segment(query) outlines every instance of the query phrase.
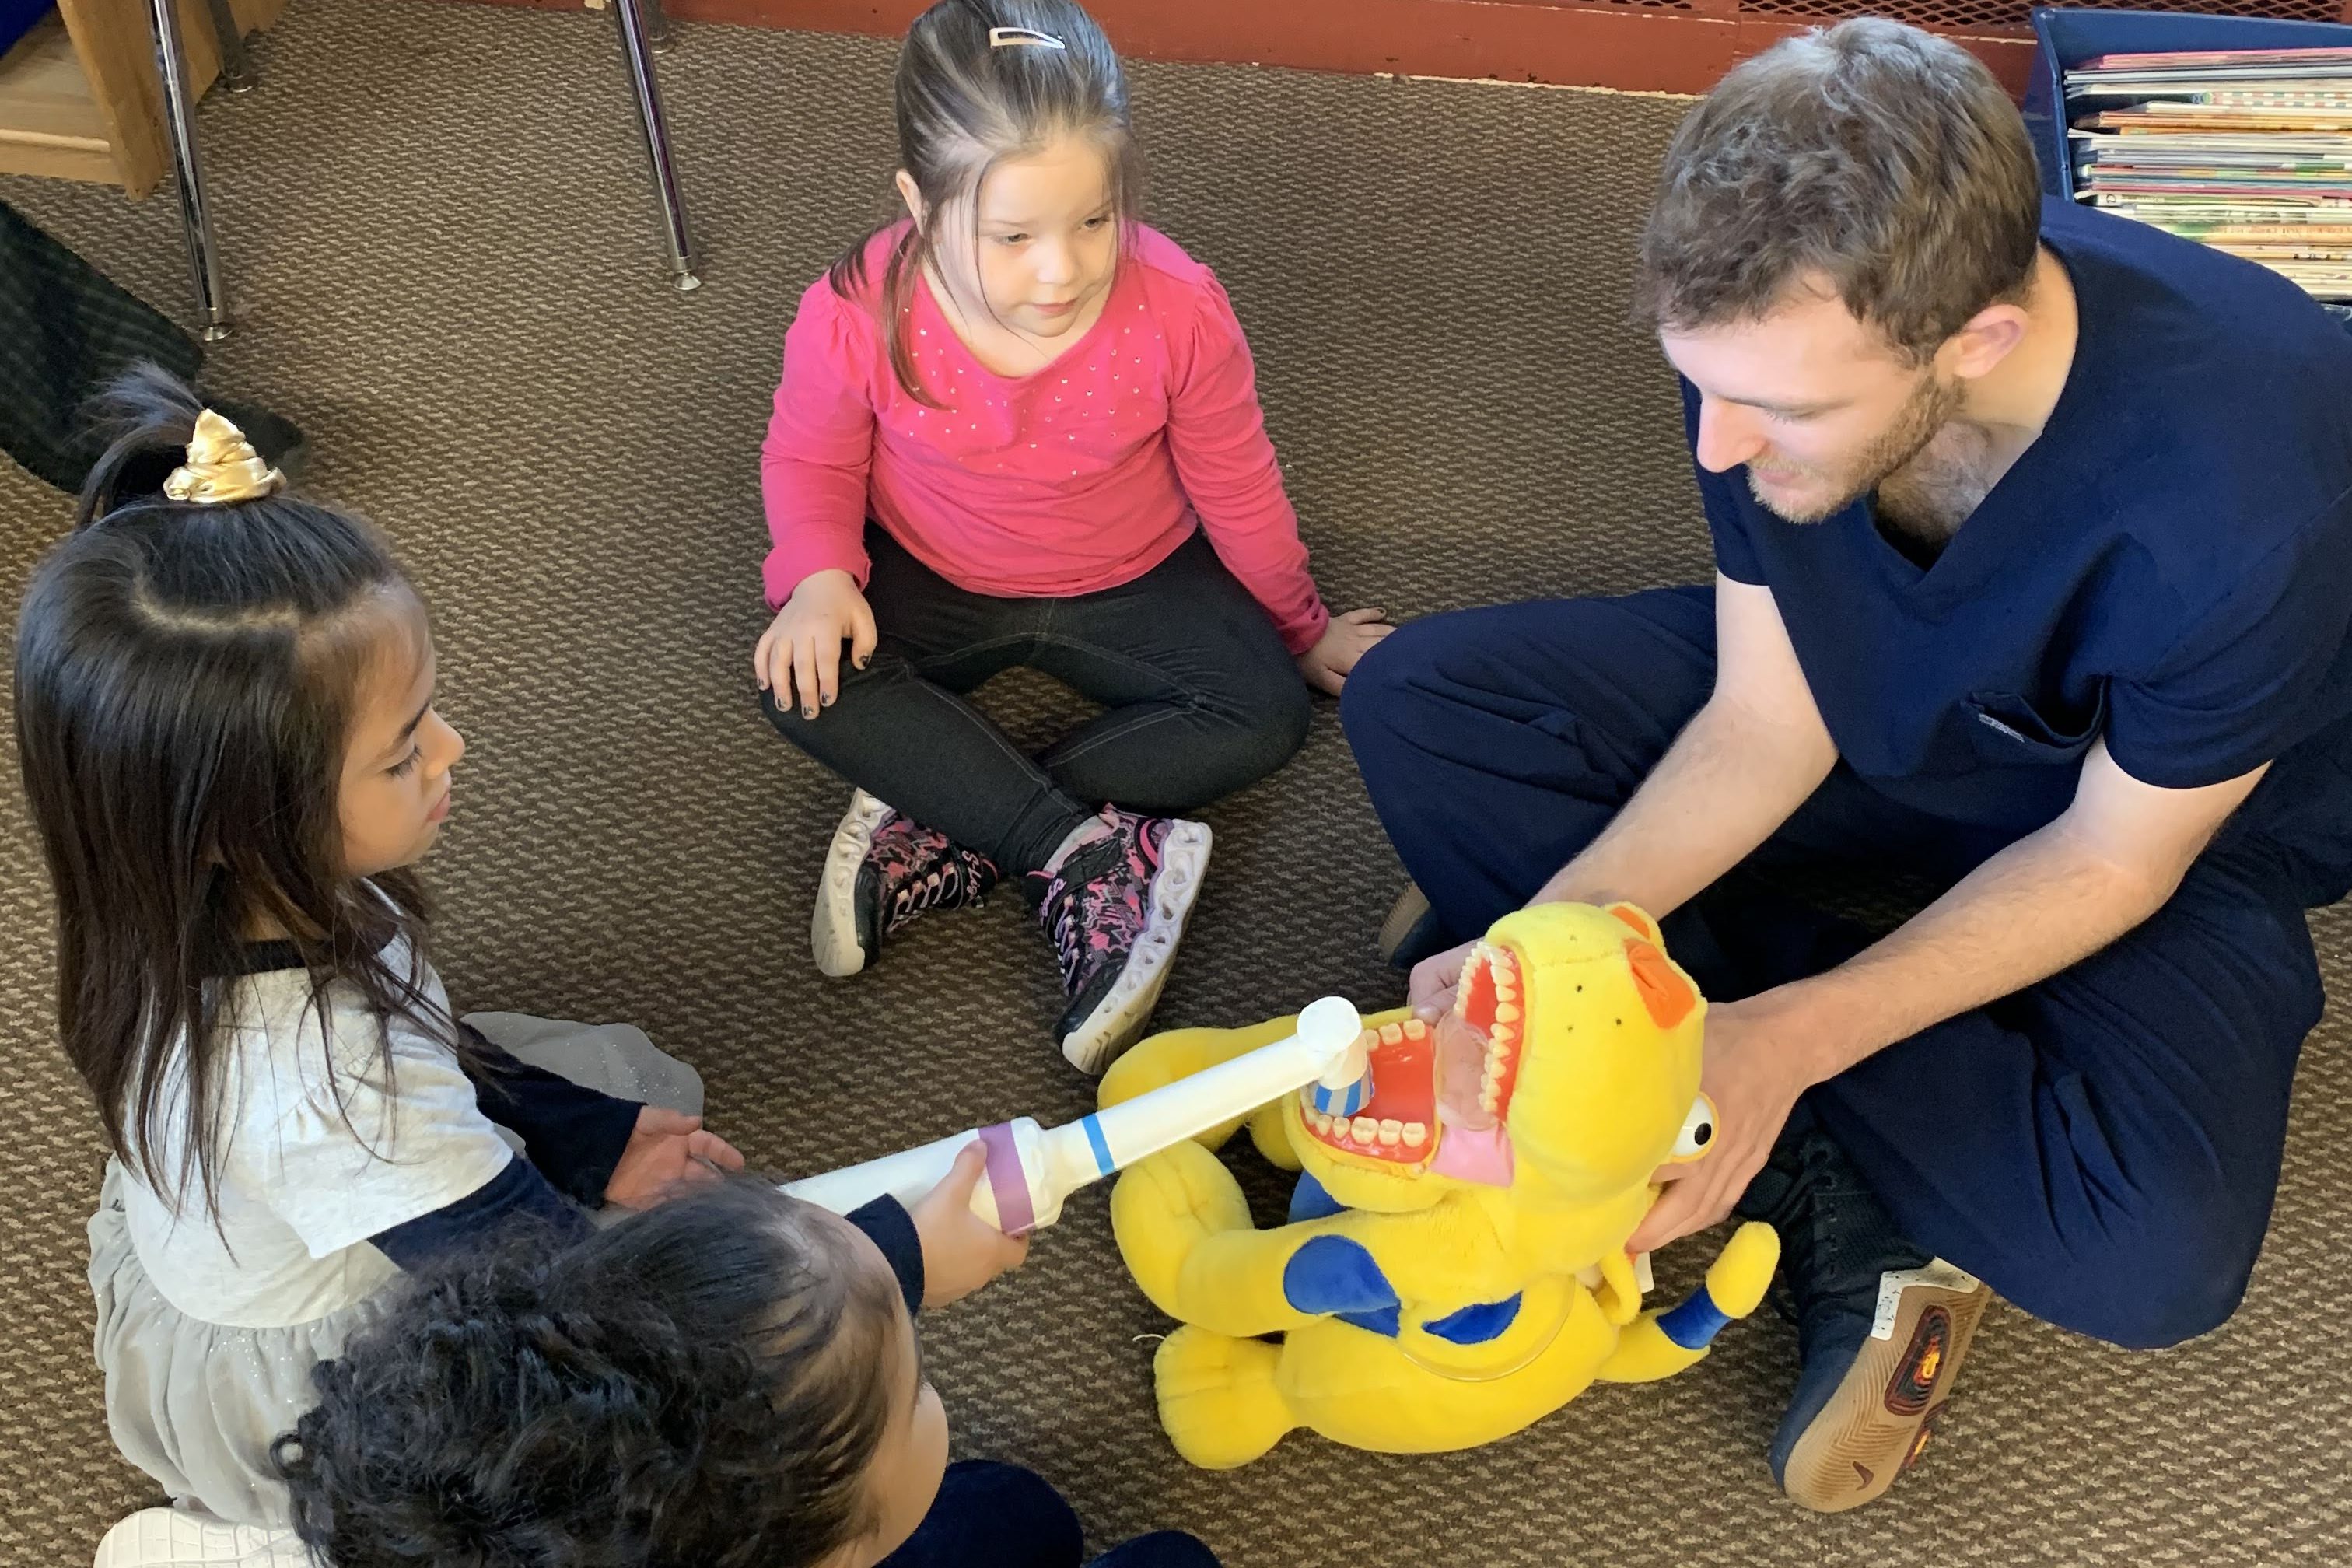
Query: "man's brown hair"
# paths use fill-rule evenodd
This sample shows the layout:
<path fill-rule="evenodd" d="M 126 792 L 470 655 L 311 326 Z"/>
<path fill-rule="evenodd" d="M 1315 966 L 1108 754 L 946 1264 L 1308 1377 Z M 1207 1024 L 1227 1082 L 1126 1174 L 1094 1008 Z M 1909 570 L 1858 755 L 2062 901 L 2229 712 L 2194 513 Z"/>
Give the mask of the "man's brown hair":
<path fill-rule="evenodd" d="M 2041 194 L 2034 156 L 2020 114 L 1985 66 L 1959 45 L 1891 20 L 1857 18 L 1788 39 L 1736 68 L 1684 121 L 1671 145 L 1641 247 L 1635 287 L 1635 314 L 1649 326 L 1682 331 L 1764 318 L 1803 284 L 1824 287 L 1910 363 L 1920 363 L 1985 306 L 2024 294 L 2038 254 Z"/>

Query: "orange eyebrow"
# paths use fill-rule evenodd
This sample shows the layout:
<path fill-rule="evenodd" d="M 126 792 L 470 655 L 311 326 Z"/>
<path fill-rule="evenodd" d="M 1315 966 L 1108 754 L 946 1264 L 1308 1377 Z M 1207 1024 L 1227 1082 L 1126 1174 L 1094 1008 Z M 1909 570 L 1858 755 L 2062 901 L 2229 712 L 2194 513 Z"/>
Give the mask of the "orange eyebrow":
<path fill-rule="evenodd" d="M 1689 1016 L 1698 1003 L 1695 991 L 1660 950 L 1646 941 L 1629 941 L 1625 945 L 1633 981 L 1649 1015 L 1661 1028 L 1673 1028 Z"/>

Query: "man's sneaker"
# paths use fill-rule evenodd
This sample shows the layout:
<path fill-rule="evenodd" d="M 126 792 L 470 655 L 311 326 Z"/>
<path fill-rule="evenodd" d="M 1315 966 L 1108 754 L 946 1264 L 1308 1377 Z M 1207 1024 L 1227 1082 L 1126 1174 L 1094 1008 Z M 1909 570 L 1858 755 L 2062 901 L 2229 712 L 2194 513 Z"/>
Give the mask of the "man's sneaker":
<path fill-rule="evenodd" d="M 875 958 L 884 938 L 898 931 L 925 910 L 979 905 L 1000 877 L 990 859 L 902 816 L 887 805 L 858 789 L 841 821 L 826 855 L 812 920 L 812 951 L 820 972 L 836 978 L 856 974 Z"/>
<path fill-rule="evenodd" d="M 1781 1237 L 1786 1311 L 1795 1319 L 1799 1338 L 1800 1380 L 1767 1455 L 1776 1480 L 1792 1500 L 1816 1511 L 1843 1511 L 1875 1499 L 1924 1452 L 1991 1293 L 1979 1279 L 1910 1246 L 1834 1141 L 1813 1131 L 1784 1139 L 1738 1205 L 1741 1216 L 1771 1221 Z"/>
<path fill-rule="evenodd" d="M 1098 1074 L 1141 1035 L 1164 984 L 1210 856 L 1212 835 L 1205 824 L 1173 818 L 1144 818 L 1107 807 L 1101 816 L 1109 832 L 1069 853 L 1055 874 L 1034 873 L 1031 885 L 1041 925 L 1055 946 L 1070 1004 L 1054 1031 L 1066 1058 L 1085 1072 Z"/>
<path fill-rule="evenodd" d="M 138 1510 L 117 1522 L 99 1543 L 92 1568 L 312 1568 L 309 1555 L 292 1531 L 228 1523 L 205 1512 L 179 1508 L 154 1507 Z"/>
<path fill-rule="evenodd" d="M 1423 959 L 1452 946 L 1428 900 L 1416 884 L 1409 881 L 1381 926 L 1377 938 L 1377 950 L 1383 962 L 1397 969 L 1410 971 Z"/>

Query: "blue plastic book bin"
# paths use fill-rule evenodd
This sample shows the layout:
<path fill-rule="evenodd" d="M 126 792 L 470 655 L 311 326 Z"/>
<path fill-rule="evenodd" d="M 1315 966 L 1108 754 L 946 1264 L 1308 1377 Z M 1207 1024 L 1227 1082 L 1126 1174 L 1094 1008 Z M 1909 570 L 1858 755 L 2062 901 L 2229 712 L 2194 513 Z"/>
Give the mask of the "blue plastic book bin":
<path fill-rule="evenodd" d="M 2089 59 L 2105 54 L 2311 47 L 2352 47 L 2352 25 L 2168 13 L 2036 7 L 2031 14 L 2037 44 L 2023 109 L 2045 192 L 2072 201 L 2075 195 L 2072 161 L 2067 149 L 2063 73 Z M 2323 308 L 2352 332 L 2352 305 L 2323 302 Z"/>
<path fill-rule="evenodd" d="M 44 16 L 53 8 L 54 0 L 0 0 L 0 54 L 4 54 L 24 37 Z"/>
<path fill-rule="evenodd" d="M 2074 198 L 2072 162 L 2067 153 L 2063 72 L 2104 54 L 2310 47 L 2352 47 L 2352 26 L 2189 14 L 2038 7 L 2031 15 L 2037 43 L 2023 110 L 2047 193 Z"/>

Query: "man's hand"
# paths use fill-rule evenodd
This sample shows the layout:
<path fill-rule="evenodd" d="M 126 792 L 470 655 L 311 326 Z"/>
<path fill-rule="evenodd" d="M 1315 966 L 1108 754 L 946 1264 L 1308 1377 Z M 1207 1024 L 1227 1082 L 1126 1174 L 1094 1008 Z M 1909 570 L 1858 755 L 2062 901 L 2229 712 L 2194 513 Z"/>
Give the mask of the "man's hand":
<path fill-rule="evenodd" d="M 851 573 L 829 568 L 803 579 L 757 643 L 754 655 L 755 678 L 761 689 L 772 690 L 778 707 L 790 707 L 797 700 L 804 720 L 814 720 L 838 697 L 842 644 L 848 640 L 855 667 L 863 669 L 874 652 L 878 637 L 872 612 Z"/>
<path fill-rule="evenodd" d="M 1379 609 L 1360 609 L 1331 617 L 1319 639 L 1296 659 L 1303 678 L 1314 688 L 1335 697 L 1341 693 L 1345 679 L 1364 652 L 1394 630 Z"/>
<path fill-rule="evenodd" d="M 1706 1023 L 1701 1087 L 1716 1105 L 1716 1133 L 1705 1154 L 1696 1162 L 1663 1166 L 1652 1177 L 1664 1188 L 1627 1244 L 1630 1253 L 1647 1252 L 1724 1220 L 1768 1158 L 1799 1097 L 1812 1083 L 1811 1042 L 1801 1037 L 1804 1022 L 1778 992 L 1767 992 L 1748 1000 L 1711 1005 Z"/>
<path fill-rule="evenodd" d="M 1464 943 L 1421 961 L 1413 966 L 1409 978 L 1408 1000 L 1417 1016 L 1432 1024 L 1452 1008 L 1459 978 L 1475 942 Z"/>
<path fill-rule="evenodd" d="M 744 1157 L 724 1140 L 703 1129 L 701 1118 L 648 1105 L 642 1109 L 629 1140 L 604 1189 L 604 1202 L 633 1209 L 650 1209 L 685 1189 L 719 1180 L 719 1173 L 741 1171 Z"/>
<path fill-rule="evenodd" d="M 950 1173 L 911 1207 L 910 1214 L 921 1245 L 925 1275 L 924 1307 L 940 1307 L 968 1295 L 1024 1262 L 1029 1238 L 1009 1237 L 971 1211 L 972 1194 L 986 1168 L 986 1149 L 976 1140 L 961 1150 Z"/>

